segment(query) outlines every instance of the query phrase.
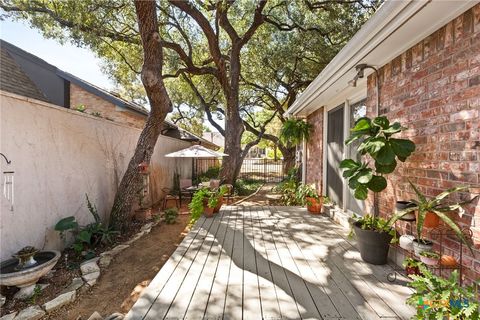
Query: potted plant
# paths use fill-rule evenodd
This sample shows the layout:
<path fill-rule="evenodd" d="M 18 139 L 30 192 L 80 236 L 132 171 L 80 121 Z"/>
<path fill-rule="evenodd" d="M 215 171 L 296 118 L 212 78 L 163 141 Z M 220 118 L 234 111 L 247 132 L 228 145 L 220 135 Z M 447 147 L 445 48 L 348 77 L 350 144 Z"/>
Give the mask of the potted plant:
<path fill-rule="evenodd" d="M 427 265 L 429 265 L 433 266 L 438 264 L 440 259 L 440 255 L 438 253 L 430 251 L 422 251 L 420 254 L 420 260 Z"/>
<path fill-rule="evenodd" d="M 208 206 L 214 208 L 213 212 L 217 214 L 220 210 L 223 204 L 223 197 L 228 191 L 228 187 L 225 185 L 223 185 L 213 191 L 208 201 Z"/>
<path fill-rule="evenodd" d="M 296 196 L 299 203 L 306 204 L 308 212 L 315 214 L 321 213 L 323 197 L 320 197 L 316 189 L 314 184 L 302 184 L 297 188 L 296 192 Z"/>
<path fill-rule="evenodd" d="M 387 186 L 387 181 L 384 176 L 394 171 L 397 165 L 397 161 L 405 161 L 415 149 L 415 145 L 411 140 L 394 138 L 395 135 L 406 129 L 397 122 L 390 124 L 389 120 L 382 115 L 373 119 L 363 117 L 359 119 L 351 130 L 352 134 L 344 143 L 348 145 L 357 140 L 361 141 L 357 148 L 357 154 L 356 158 L 365 160 L 344 159 L 339 166 L 344 170 L 343 177 L 347 179 L 349 187 L 354 190 L 354 198 L 361 200 L 366 200 L 369 190 L 374 192 L 374 214 L 354 221 L 353 228 L 358 240 L 360 252 L 363 260 L 373 264 L 386 264 L 388 254 L 389 244 L 395 234 L 392 226 L 394 221 L 386 221 L 379 217 L 378 200 L 378 193 L 384 190 Z"/>
<path fill-rule="evenodd" d="M 409 276 L 414 280 L 407 285 L 415 289 L 413 293 L 407 300 L 407 304 L 415 308 L 416 312 L 416 319 L 459 319 L 464 320 L 475 319 L 479 319 L 480 315 L 478 290 L 480 283 L 478 280 L 470 286 L 463 287 L 458 284 L 459 279 L 458 270 L 453 270 L 448 279 L 433 275 L 425 266 L 420 266 L 421 275 L 415 275 Z"/>
<path fill-rule="evenodd" d="M 409 275 L 421 275 L 419 267 L 421 263 L 420 261 L 410 258 L 408 258 L 403 261 L 402 265 L 405 269 L 407 277 Z"/>
<path fill-rule="evenodd" d="M 213 207 L 208 209 L 208 200 L 212 192 L 209 188 L 203 187 L 195 192 L 189 205 L 189 207 L 191 214 L 191 218 L 194 222 L 196 220 L 205 212 L 206 216 L 210 216 L 213 215 Z"/>
<path fill-rule="evenodd" d="M 410 181 L 409 182 L 417 197 L 416 201 L 415 199 L 410 201 L 416 205 L 407 208 L 402 211 L 395 213 L 391 220 L 394 222 L 406 214 L 416 211 L 417 219 L 416 225 L 417 237 L 413 242 L 415 253 L 417 255 L 422 251 L 430 251 L 433 244 L 430 241 L 423 238 L 423 228 L 426 227 L 425 222 L 429 214 L 434 215 L 439 219 L 440 219 L 450 228 L 451 228 L 459 239 L 466 244 L 473 254 L 471 245 L 465 238 L 461 230 L 453 220 L 447 214 L 455 211 L 463 213 L 463 206 L 475 200 L 478 196 L 474 197 L 470 200 L 462 202 L 450 203 L 445 200 L 447 197 L 457 192 L 464 191 L 468 189 L 467 187 L 461 186 L 449 189 L 439 194 L 432 198 L 429 198 L 425 195 Z"/>

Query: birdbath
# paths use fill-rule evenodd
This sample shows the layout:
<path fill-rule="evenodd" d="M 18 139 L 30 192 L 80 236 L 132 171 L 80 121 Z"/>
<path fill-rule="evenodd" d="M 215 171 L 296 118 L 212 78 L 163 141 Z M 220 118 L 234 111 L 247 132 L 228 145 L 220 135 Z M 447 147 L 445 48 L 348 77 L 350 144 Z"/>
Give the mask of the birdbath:
<path fill-rule="evenodd" d="M 52 269 L 60 258 L 60 252 L 55 250 L 43 251 L 39 251 L 32 247 L 25 247 L 14 255 L 11 259 L 1 262 L 0 267 L 0 285 L 5 286 L 15 286 L 21 289 L 15 294 L 15 298 L 24 299 L 28 298 L 33 295 L 36 284 L 38 280 Z"/>

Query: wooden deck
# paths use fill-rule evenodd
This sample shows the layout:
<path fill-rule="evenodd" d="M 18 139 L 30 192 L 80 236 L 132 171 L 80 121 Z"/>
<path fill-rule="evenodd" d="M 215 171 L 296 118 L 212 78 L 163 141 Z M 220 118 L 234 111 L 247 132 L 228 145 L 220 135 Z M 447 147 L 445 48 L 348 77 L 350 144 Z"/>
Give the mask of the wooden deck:
<path fill-rule="evenodd" d="M 215 218 L 201 218 L 157 275 L 128 314 L 125 319 L 315 319 L 408 319 L 414 314 L 414 310 L 404 304 L 411 291 L 398 280 L 394 283 L 387 282 L 386 276 L 392 269 L 388 266 L 375 266 L 364 263 L 354 245 L 346 236 L 349 231 L 323 216 L 308 214 L 305 209 L 292 207 L 258 207 L 230 206 L 224 208 Z"/>

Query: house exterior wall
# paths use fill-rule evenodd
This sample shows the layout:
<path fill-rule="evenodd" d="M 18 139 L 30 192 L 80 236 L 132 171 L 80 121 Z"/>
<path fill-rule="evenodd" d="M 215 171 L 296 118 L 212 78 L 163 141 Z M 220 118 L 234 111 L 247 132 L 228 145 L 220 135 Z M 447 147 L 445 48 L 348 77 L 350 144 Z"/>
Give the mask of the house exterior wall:
<path fill-rule="evenodd" d="M 307 117 L 307 122 L 312 125 L 312 130 L 310 138 L 307 143 L 306 175 L 305 180 L 308 184 L 315 184 L 320 194 L 322 193 L 323 183 L 322 185 L 323 178 L 322 174 L 323 170 L 323 130 L 324 112 L 324 108 L 322 107 Z"/>
<path fill-rule="evenodd" d="M 90 114 L 99 113 L 102 118 L 116 122 L 125 124 L 137 128 L 142 129 L 147 118 L 143 115 L 138 114 L 133 111 L 123 108 L 116 107 L 114 104 L 85 90 L 79 86 L 72 83 L 70 85 L 70 108 L 74 110 L 81 105 L 85 105 L 85 113 Z"/>
<path fill-rule="evenodd" d="M 0 172 L 14 171 L 14 199 L 13 212 L 6 198 L 0 195 L 0 233 L 1 259 L 9 258 L 11 254 L 28 245 L 44 248 L 60 249 L 63 244 L 57 232 L 52 227 L 62 218 L 73 215 L 83 225 L 92 222 L 92 218 L 86 207 L 85 193 L 97 207 L 100 214 L 105 220 L 112 204 L 117 187 L 133 154 L 141 130 L 76 111 L 63 108 L 48 103 L 5 92 L 0 90 L 0 150 L 12 161 L 9 166 L 1 158 L 0 165 Z M 191 177 L 191 159 L 164 158 L 164 154 L 188 147 L 190 143 L 160 135 L 152 157 L 150 181 L 151 191 L 151 202 L 156 203 L 162 198 L 161 188 L 172 187 L 174 172 L 177 168 L 182 177 Z"/>
<path fill-rule="evenodd" d="M 381 91 L 379 114 L 387 116 L 391 121 L 398 121 L 408 128 L 404 135 L 416 142 L 416 150 L 406 163 L 400 165 L 394 173 L 390 175 L 388 189 L 381 193 L 380 208 L 382 214 L 387 215 L 392 212 L 396 200 L 405 200 L 416 198 L 406 180 L 409 179 L 428 195 L 433 196 L 446 189 L 461 185 L 471 186 L 473 194 L 479 194 L 480 190 L 480 5 L 476 5 L 384 66 L 379 70 Z M 466 208 L 466 214 L 456 220 L 461 226 L 470 228 L 473 232 L 475 247 L 475 256 L 464 250 L 464 266 L 468 268 L 465 275 L 470 279 L 480 279 L 480 204 L 477 200 Z M 374 76 L 369 76 L 368 81 L 368 95 L 367 106 L 372 117 L 376 99 Z M 454 238 L 443 241 L 446 247 L 445 254 L 456 253 L 458 258 L 459 243 Z"/>

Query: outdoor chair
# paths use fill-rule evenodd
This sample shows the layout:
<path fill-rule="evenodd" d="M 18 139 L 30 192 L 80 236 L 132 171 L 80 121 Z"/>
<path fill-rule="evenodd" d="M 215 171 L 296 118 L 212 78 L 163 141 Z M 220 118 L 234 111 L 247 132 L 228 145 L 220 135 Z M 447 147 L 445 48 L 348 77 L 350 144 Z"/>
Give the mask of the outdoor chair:
<path fill-rule="evenodd" d="M 192 191 L 186 189 L 193 186 L 192 179 L 180 179 L 179 183 L 180 185 L 180 195 L 179 193 L 180 199 L 180 205 L 182 202 L 183 198 L 187 198 L 191 200 L 192 196 Z"/>
<path fill-rule="evenodd" d="M 175 195 L 170 188 L 163 188 L 162 191 L 165 195 L 162 206 L 162 210 L 165 210 L 167 207 L 169 201 L 175 201 L 176 206 L 180 209 L 181 207 L 180 195 Z"/>
<path fill-rule="evenodd" d="M 234 192 L 234 188 L 233 185 L 229 184 L 225 184 L 225 185 L 227 188 L 227 192 L 224 196 L 224 198 L 226 199 L 226 203 L 228 206 L 229 202 L 229 201 L 233 201 Z"/>
<path fill-rule="evenodd" d="M 211 179 L 209 182 L 209 186 L 211 189 L 218 188 L 219 188 L 220 184 L 220 180 L 216 179 Z"/>

